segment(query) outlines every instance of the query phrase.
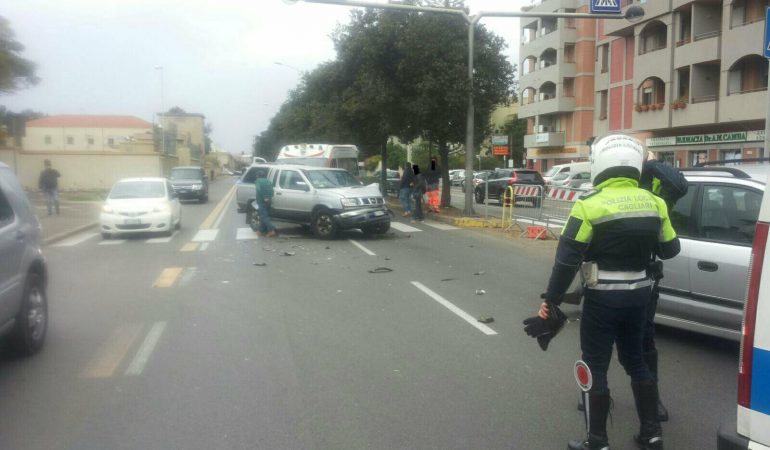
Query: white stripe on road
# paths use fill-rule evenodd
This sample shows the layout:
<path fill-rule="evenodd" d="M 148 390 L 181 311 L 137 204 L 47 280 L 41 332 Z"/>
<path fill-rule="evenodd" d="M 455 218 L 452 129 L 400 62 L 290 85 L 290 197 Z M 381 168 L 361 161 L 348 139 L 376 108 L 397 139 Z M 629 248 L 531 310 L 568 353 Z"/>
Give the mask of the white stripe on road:
<path fill-rule="evenodd" d="M 421 229 L 413 227 L 403 223 L 399 222 L 392 221 L 391 223 L 391 227 L 394 228 L 399 231 L 404 232 L 418 232 L 422 231 Z"/>
<path fill-rule="evenodd" d="M 237 190 L 231 190 L 226 197 L 225 202 L 224 200 L 225 207 L 223 207 L 221 212 L 219 216 L 212 226 L 213 229 L 218 229 L 224 217 L 228 211 L 227 205 L 231 202 Z"/>
<path fill-rule="evenodd" d="M 200 245 L 199 251 L 203 251 L 207 250 L 209 246 L 209 242 L 205 242 Z"/>
<path fill-rule="evenodd" d="M 166 322 L 156 322 L 149 331 L 146 337 L 124 375 L 141 375 L 166 326 Z"/>
<path fill-rule="evenodd" d="M 425 221 L 424 224 L 425 225 L 444 231 L 453 230 L 459 229 L 459 227 L 432 221 Z"/>
<path fill-rule="evenodd" d="M 356 240 L 349 239 L 349 241 L 365 253 L 370 256 L 376 256 L 376 254 L 361 244 L 355 241 Z"/>
<path fill-rule="evenodd" d="M 178 230 L 173 232 L 171 236 L 155 238 L 154 238 L 149 239 L 145 242 L 153 244 L 158 243 L 169 243 L 179 232 Z"/>
<path fill-rule="evenodd" d="M 98 235 L 100 233 L 87 232 L 89 233 L 82 233 L 61 241 L 53 245 L 55 247 L 68 247 L 77 245 L 90 239 Z"/>
<path fill-rule="evenodd" d="M 239 240 L 253 240 L 258 239 L 258 235 L 249 227 L 244 228 L 237 228 L 236 239 Z"/>
<path fill-rule="evenodd" d="M 97 244 L 99 245 L 118 245 L 123 244 L 127 241 L 124 239 L 110 239 L 108 240 L 102 240 L 102 241 Z"/>
<path fill-rule="evenodd" d="M 192 240 L 192 242 L 209 242 L 215 240 L 219 231 L 218 229 L 204 229 L 198 231 L 195 236 Z"/>
<path fill-rule="evenodd" d="M 195 274 L 198 268 L 194 267 L 187 267 L 180 278 L 179 283 L 178 281 L 178 286 L 183 286 L 187 285 L 191 281 Z"/>
<path fill-rule="evenodd" d="M 444 298 L 421 283 L 416 281 L 412 281 L 411 284 L 439 303 L 464 320 L 487 335 L 497 335 L 497 332 L 485 325 L 479 322 L 473 317 Z"/>

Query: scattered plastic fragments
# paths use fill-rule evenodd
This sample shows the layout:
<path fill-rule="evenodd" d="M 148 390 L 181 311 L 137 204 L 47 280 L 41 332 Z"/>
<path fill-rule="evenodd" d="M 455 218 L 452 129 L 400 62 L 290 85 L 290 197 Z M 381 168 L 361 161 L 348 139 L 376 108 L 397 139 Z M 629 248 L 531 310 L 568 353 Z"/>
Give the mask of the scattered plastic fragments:
<path fill-rule="evenodd" d="M 385 267 L 378 267 L 376 268 L 367 272 L 372 273 L 384 273 L 393 272 L 393 270 L 389 268 Z"/>
<path fill-rule="evenodd" d="M 260 267 L 268 265 L 265 263 L 260 263 L 256 262 L 252 264 L 255 266 L 260 266 Z"/>
<path fill-rule="evenodd" d="M 281 253 L 281 256 L 293 256 L 297 253 L 293 252 L 285 251 Z"/>
<path fill-rule="evenodd" d="M 476 295 L 482 295 L 486 294 L 486 291 L 483 289 L 478 289 L 475 291 Z"/>
<path fill-rule="evenodd" d="M 475 272 L 473 275 L 477 276 L 482 275 L 486 274 L 485 273 L 484 271 L 477 271 L 479 272 Z"/>
<path fill-rule="evenodd" d="M 440 280 L 443 282 L 448 281 L 452 281 L 458 279 L 456 278 L 445 278 Z"/>
<path fill-rule="evenodd" d="M 492 317 L 487 316 L 484 316 L 477 318 L 477 321 L 481 323 L 485 323 L 486 324 L 494 322 L 494 318 Z"/>

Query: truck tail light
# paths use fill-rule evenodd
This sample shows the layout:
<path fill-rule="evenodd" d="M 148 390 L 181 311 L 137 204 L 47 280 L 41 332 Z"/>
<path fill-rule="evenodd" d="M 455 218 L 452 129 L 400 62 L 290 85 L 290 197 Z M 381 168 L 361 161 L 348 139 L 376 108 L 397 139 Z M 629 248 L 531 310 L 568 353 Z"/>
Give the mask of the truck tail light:
<path fill-rule="evenodd" d="M 750 409 L 751 401 L 751 391 L 754 337 L 759 291 L 766 245 L 770 226 L 766 223 L 758 222 L 756 228 L 750 260 L 747 296 L 744 311 L 738 375 L 738 404 Z"/>

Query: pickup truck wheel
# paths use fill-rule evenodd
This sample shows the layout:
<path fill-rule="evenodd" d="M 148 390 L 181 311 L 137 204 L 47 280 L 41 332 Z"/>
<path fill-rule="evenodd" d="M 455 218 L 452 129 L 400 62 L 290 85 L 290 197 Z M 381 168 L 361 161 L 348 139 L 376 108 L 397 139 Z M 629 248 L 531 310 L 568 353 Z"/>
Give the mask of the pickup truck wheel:
<path fill-rule="evenodd" d="M 252 207 L 248 207 L 246 211 L 246 222 L 252 230 L 252 231 L 257 232 L 259 231 L 259 216 L 256 210 L 255 211 Z"/>
<path fill-rule="evenodd" d="M 314 235 L 322 239 L 330 239 L 337 233 L 337 226 L 330 211 L 326 210 L 320 210 L 313 214 L 311 221 L 311 229 Z"/>
<path fill-rule="evenodd" d="M 36 273 L 29 273 L 24 291 L 20 309 L 16 317 L 15 325 L 10 338 L 10 343 L 13 351 L 22 356 L 29 356 L 38 352 L 42 347 L 46 336 L 48 320 L 47 299 L 42 276 Z"/>

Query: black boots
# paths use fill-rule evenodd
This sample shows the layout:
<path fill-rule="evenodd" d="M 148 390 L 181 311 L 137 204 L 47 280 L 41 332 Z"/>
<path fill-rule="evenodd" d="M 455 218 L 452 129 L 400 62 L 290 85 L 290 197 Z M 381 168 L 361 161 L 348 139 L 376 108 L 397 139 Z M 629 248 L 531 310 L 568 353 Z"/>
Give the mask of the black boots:
<path fill-rule="evenodd" d="M 643 353 L 643 358 L 652 374 L 653 378 L 657 383 L 658 379 L 658 352 L 656 351 L 649 352 Z M 669 420 L 669 415 L 667 410 L 660 400 L 659 397 L 657 408 L 658 420 L 661 422 L 665 422 Z"/>
<path fill-rule="evenodd" d="M 663 449 L 662 431 L 658 417 L 658 398 L 657 383 L 652 380 L 640 382 L 631 382 L 636 407 L 640 422 L 640 430 L 639 434 L 634 436 L 634 440 L 640 448 L 647 450 L 659 450 Z"/>
<path fill-rule="evenodd" d="M 570 441 L 568 445 L 568 450 L 609 450 L 608 439 L 606 429 L 606 422 L 610 407 L 610 393 L 608 390 L 603 392 L 595 392 L 593 391 L 583 394 L 583 398 L 587 399 L 585 411 L 588 433 L 587 438 L 582 441 Z"/>

